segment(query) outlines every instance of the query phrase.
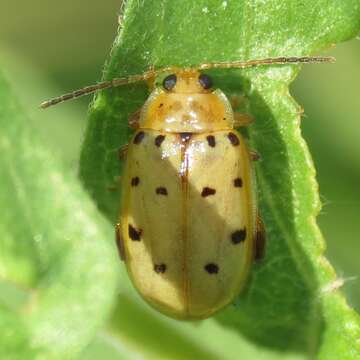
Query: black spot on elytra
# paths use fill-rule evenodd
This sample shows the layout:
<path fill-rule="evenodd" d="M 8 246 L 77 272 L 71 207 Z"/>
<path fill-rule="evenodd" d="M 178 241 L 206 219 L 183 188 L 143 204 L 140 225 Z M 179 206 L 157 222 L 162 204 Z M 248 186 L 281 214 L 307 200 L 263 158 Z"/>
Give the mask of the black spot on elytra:
<path fill-rule="evenodd" d="M 160 103 L 158 107 L 160 108 L 163 107 L 164 104 L 162 103 Z"/>
<path fill-rule="evenodd" d="M 155 139 L 155 145 L 158 147 L 160 147 L 163 141 L 165 140 L 165 136 L 163 135 L 158 135 Z"/>
<path fill-rule="evenodd" d="M 214 195 L 216 192 L 216 190 L 208 187 L 204 187 L 201 194 L 202 197 L 206 197 L 212 195 Z"/>
<path fill-rule="evenodd" d="M 217 274 L 219 272 L 219 268 L 217 264 L 213 263 L 208 263 L 210 264 L 205 265 L 204 269 L 210 274 Z"/>
<path fill-rule="evenodd" d="M 243 229 L 235 231 L 235 232 L 231 234 L 231 240 L 233 244 L 238 244 L 244 241 L 245 241 L 246 237 L 246 228 L 244 227 Z"/>
<path fill-rule="evenodd" d="M 165 272 L 167 268 L 166 264 L 162 263 L 160 264 L 154 264 L 154 271 L 157 273 L 165 273 Z"/>
<path fill-rule="evenodd" d="M 139 185 L 140 180 L 139 177 L 133 177 L 131 180 L 131 186 L 135 187 Z"/>
<path fill-rule="evenodd" d="M 129 223 L 128 229 L 128 233 L 130 238 L 134 241 L 140 241 L 140 237 L 141 237 L 142 230 L 137 230 L 130 224 Z"/>
<path fill-rule="evenodd" d="M 180 138 L 182 142 L 188 142 L 190 139 L 192 135 L 192 133 L 190 132 L 182 132 L 180 133 L 179 134 Z"/>
<path fill-rule="evenodd" d="M 215 147 L 216 145 L 216 141 L 214 136 L 212 135 L 208 135 L 206 138 L 209 146 L 211 147 Z"/>
<path fill-rule="evenodd" d="M 155 191 L 156 191 L 156 194 L 161 195 L 166 195 L 164 196 L 168 195 L 167 189 L 164 187 L 157 187 Z"/>
<path fill-rule="evenodd" d="M 231 132 L 229 132 L 227 136 L 233 146 L 238 146 L 240 142 L 239 139 L 235 133 Z"/>
<path fill-rule="evenodd" d="M 140 144 L 143 139 L 145 135 L 146 134 L 142 131 L 141 131 L 137 133 L 134 138 L 133 143 L 136 144 Z"/>
<path fill-rule="evenodd" d="M 235 179 L 234 180 L 234 187 L 242 187 L 243 183 L 241 178 L 240 177 Z"/>

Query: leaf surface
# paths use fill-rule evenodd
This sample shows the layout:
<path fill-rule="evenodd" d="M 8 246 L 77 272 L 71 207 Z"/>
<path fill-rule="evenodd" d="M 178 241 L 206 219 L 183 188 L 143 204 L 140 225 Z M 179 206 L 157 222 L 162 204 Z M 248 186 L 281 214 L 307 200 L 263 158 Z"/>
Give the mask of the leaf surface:
<path fill-rule="evenodd" d="M 63 168 L 38 141 L 36 132 L 29 126 L 29 121 L 19 106 L 5 79 L 0 74 L 0 177 L 1 181 L 0 204 L 2 214 L 0 225 L 0 359 L 70 359 L 91 341 L 99 326 L 104 322 L 113 302 L 116 284 L 116 259 L 112 237 L 112 229 L 97 211 L 77 180 L 69 174 Z"/>

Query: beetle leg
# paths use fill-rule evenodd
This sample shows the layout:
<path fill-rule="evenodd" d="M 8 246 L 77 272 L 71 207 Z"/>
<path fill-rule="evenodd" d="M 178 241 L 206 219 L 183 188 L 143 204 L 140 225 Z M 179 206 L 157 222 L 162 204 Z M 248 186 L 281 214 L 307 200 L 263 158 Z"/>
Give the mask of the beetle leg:
<path fill-rule="evenodd" d="M 263 259 L 265 255 L 266 239 L 266 233 L 263 221 L 259 215 L 257 215 L 256 223 L 255 242 L 255 254 L 254 259 L 255 261 L 259 261 Z"/>
<path fill-rule="evenodd" d="M 119 190 L 120 185 L 121 181 L 121 176 L 117 176 L 116 178 L 115 176 L 115 182 L 114 184 L 107 187 L 107 190 L 110 191 L 114 192 Z"/>
<path fill-rule="evenodd" d="M 118 149 L 118 159 L 121 161 L 125 160 L 127 155 L 129 145 L 127 144 L 125 144 Z M 121 176 L 117 176 L 114 180 L 115 180 L 113 185 L 107 187 L 109 188 L 106 188 L 110 191 L 115 191 L 119 190 L 119 188 L 121 181 Z"/>
<path fill-rule="evenodd" d="M 234 110 L 240 106 L 240 105 L 245 103 L 249 100 L 248 99 L 246 96 L 242 95 L 231 95 L 229 99 L 232 107 Z"/>
<path fill-rule="evenodd" d="M 240 127 L 247 126 L 253 123 L 254 119 L 251 115 L 239 113 L 240 112 L 234 112 L 234 127 L 236 128 Z"/>
<path fill-rule="evenodd" d="M 249 100 L 244 96 L 236 95 L 234 95 L 230 97 L 230 102 L 234 112 L 234 127 L 236 128 L 250 125 L 254 120 L 254 118 L 250 115 L 241 113 L 235 110 L 241 105 Z"/>
<path fill-rule="evenodd" d="M 256 151 L 252 150 L 249 151 L 250 159 L 253 161 L 258 161 L 261 157 Z"/>
<path fill-rule="evenodd" d="M 131 114 L 128 120 L 128 124 L 130 128 L 134 129 L 138 129 L 139 125 L 140 116 L 141 110 L 143 108 L 138 109 L 138 110 Z"/>
<path fill-rule="evenodd" d="M 127 155 L 129 144 L 125 144 L 119 148 L 118 153 L 118 157 L 120 161 L 121 161 L 125 160 Z"/>
<path fill-rule="evenodd" d="M 123 261 L 125 261 L 125 250 L 122 236 L 121 235 L 121 227 L 120 223 L 117 223 L 115 227 L 115 237 L 118 250 L 120 258 Z"/>

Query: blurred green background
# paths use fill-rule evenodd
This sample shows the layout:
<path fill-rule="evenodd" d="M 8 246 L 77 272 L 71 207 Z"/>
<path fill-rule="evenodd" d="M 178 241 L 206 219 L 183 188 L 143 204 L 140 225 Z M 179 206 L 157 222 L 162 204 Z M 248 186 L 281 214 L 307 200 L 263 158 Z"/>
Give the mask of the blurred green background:
<path fill-rule="evenodd" d="M 60 2 L 35 0 L 31 2 L 2 0 L 0 16 L 0 65 L 15 91 L 19 94 L 21 103 L 31 115 L 33 124 L 51 150 L 76 172 L 79 150 L 85 126 L 86 112 L 90 97 L 62 105 L 69 116 L 58 116 L 56 108 L 43 112 L 37 109 L 38 104 L 43 100 L 70 90 L 94 83 L 100 79 L 103 65 L 107 57 L 118 26 L 118 17 L 121 0 L 107 0 L 106 6 L 99 2 L 64 0 Z M 337 63 L 330 66 L 313 65 L 304 67 L 291 89 L 292 94 L 305 111 L 302 121 L 303 134 L 310 148 L 317 169 L 323 208 L 318 221 L 327 242 L 327 255 L 340 277 L 345 279 L 344 290 L 351 305 L 360 311 L 360 289 L 359 285 L 360 265 L 359 257 L 360 251 L 360 125 L 358 120 L 360 112 L 360 41 L 356 39 L 338 46 L 328 52 L 337 57 Z"/>

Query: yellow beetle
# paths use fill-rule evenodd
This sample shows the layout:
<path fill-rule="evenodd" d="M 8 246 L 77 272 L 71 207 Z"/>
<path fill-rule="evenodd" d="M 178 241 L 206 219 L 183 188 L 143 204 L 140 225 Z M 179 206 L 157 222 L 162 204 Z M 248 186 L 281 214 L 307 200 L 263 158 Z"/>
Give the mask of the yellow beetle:
<path fill-rule="evenodd" d="M 250 124 L 250 117 L 234 112 L 229 101 L 222 91 L 213 87 L 211 77 L 198 70 L 233 67 L 242 68 L 270 64 L 325 62 L 334 60 L 326 57 L 284 57 L 240 62 L 204 64 L 196 68 L 180 69 L 170 67 L 120 79 L 116 79 L 76 91 L 43 103 L 42 108 L 101 89 L 155 78 L 159 73 L 170 72 L 163 82 L 163 86 L 155 88 L 138 114 L 128 122 L 136 130 L 126 151 L 126 166 L 122 179 L 123 195 L 119 222 L 116 226 L 116 239 L 121 257 L 124 261 L 135 288 L 148 303 L 164 314 L 178 319 L 202 319 L 210 316 L 234 300 L 244 286 L 254 259 L 263 257 L 265 233 L 257 211 L 255 183 L 251 163 L 256 157 L 256 153 L 250 152 L 243 137 L 234 129 Z"/>
<path fill-rule="evenodd" d="M 220 90 L 213 90 L 209 76 L 190 69 L 177 71 L 164 79 L 163 88 L 156 88 L 142 108 L 137 131 L 133 137 L 127 155 L 126 169 L 123 178 L 123 196 L 118 230 L 118 242 L 130 276 L 136 288 L 149 303 L 162 312 L 178 318 L 206 318 L 231 301 L 239 292 L 245 281 L 254 257 L 256 225 L 256 202 L 254 196 L 254 184 L 251 173 L 250 155 L 242 136 L 234 130 L 235 124 L 234 114 L 227 98 Z"/>

